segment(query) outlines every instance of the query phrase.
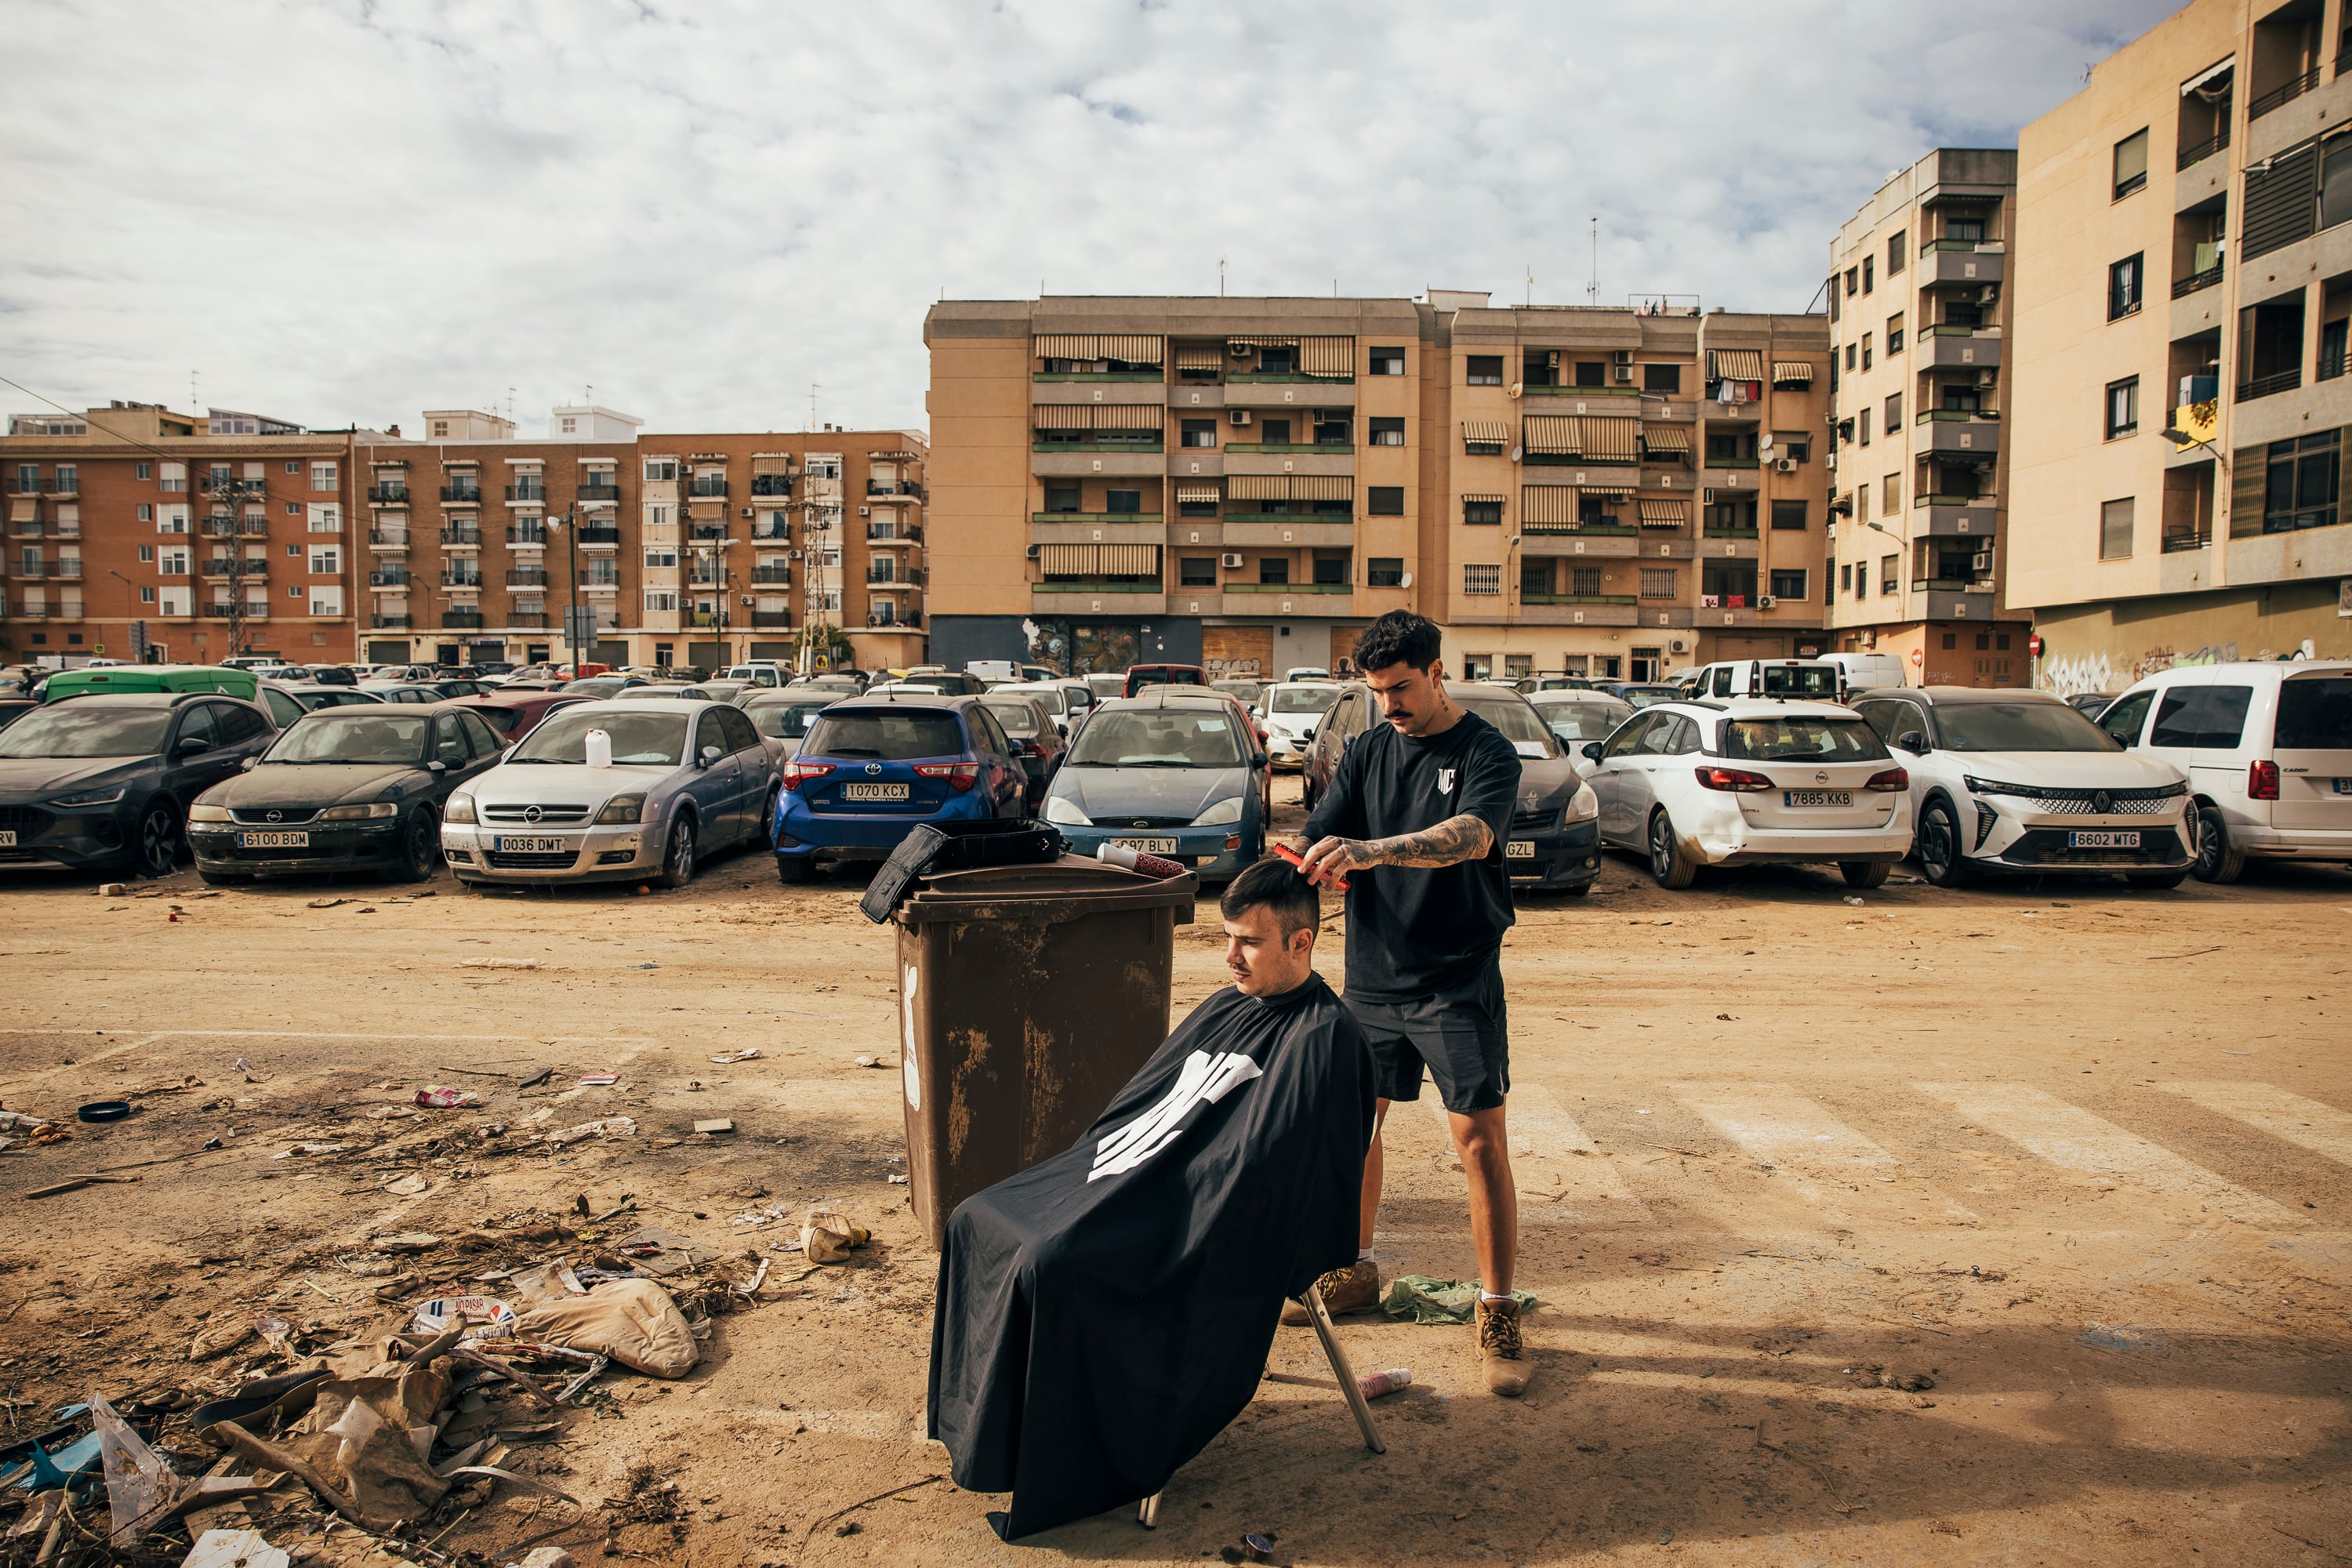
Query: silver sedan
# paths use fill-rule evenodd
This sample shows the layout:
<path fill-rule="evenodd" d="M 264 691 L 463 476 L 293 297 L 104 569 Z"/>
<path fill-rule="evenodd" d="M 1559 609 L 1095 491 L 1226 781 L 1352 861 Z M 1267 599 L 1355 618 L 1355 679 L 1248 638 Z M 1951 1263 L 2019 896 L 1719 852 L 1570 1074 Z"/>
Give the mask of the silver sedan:
<path fill-rule="evenodd" d="M 741 711 L 729 704 L 694 700 L 619 698 L 569 706 L 550 716 L 498 765 L 450 797 L 440 834 L 445 857 L 461 884 L 654 880 L 675 889 L 692 880 L 699 858 L 736 845 L 765 843 L 780 779 L 775 752 Z"/>

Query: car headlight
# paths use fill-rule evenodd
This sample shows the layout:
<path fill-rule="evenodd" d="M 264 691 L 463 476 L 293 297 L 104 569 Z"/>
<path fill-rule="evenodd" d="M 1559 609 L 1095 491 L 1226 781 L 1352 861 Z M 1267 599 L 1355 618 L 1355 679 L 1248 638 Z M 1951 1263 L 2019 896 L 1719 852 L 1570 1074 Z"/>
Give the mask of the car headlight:
<path fill-rule="evenodd" d="M 1597 819 L 1598 812 L 1597 795 L 1588 783 L 1580 783 L 1563 814 L 1563 826 Z"/>
<path fill-rule="evenodd" d="M 64 796 L 56 797 L 48 804 L 60 807 L 77 808 L 107 805 L 120 803 L 125 795 L 127 786 L 118 785 L 110 788 L 97 789 Z"/>
<path fill-rule="evenodd" d="M 226 807 L 200 803 L 192 805 L 187 813 L 189 822 L 227 822 L 232 820 L 231 814 Z"/>
<path fill-rule="evenodd" d="M 362 805 L 350 805 L 329 807 L 319 813 L 319 819 L 322 821 L 341 821 L 394 817 L 398 813 L 397 804 L 390 802 L 377 802 Z"/>
<path fill-rule="evenodd" d="M 597 814 L 595 820 L 598 824 L 635 824 L 643 821 L 647 796 L 644 792 L 631 792 L 611 797 Z"/>
<path fill-rule="evenodd" d="M 1048 797 L 1045 806 L 1045 817 L 1050 823 L 1067 826 L 1092 826 L 1091 819 L 1068 798 L 1060 796 Z"/>
<path fill-rule="evenodd" d="M 1963 775 L 1963 784 L 1969 792 L 1977 795 L 2011 795 L 2029 798 L 2038 798 L 2044 793 L 2037 787 L 1980 778 L 1971 775 Z"/>
<path fill-rule="evenodd" d="M 471 825 L 477 821 L 475 798 L 468 794 L 461 792 L 451 795 L 444 806 L 443 822 Z"/>
<path fill-rule="evenodd" d="M 1207 826 L 1234 824 L 1243 820 L 1244 798 L 1238 795 L 1213 805 L 1193 819 L 1192 826 Z"/>

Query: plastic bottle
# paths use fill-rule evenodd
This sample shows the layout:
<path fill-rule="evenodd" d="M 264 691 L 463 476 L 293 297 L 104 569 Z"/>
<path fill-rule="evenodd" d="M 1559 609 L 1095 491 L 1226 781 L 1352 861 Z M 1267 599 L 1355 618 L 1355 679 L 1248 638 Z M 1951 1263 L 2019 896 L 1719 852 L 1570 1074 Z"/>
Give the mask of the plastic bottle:
<path fill-rule="evenodd" d="M 1395 1367 L 1374 1373 L 1360 1376 L 1358 1381 L 1363 1395 L 1368 1399 L 1375 1399 L 1407 1386 L 1412 1383 L 1413 1374 L 1409 1367 Z"/>
<path fill-rule="evenodd" d="M 1105 841 L 1097 847 L 1096 858 L 1100 861 L 1163 879 L 1185 875 L 1186 868 L 1175 861 Z"/>

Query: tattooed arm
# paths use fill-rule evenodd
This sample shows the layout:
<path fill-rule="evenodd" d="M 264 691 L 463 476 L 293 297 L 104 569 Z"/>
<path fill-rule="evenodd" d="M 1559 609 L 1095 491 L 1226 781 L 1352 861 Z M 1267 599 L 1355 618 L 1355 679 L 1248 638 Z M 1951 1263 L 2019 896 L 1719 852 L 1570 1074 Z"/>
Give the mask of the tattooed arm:
<path fill-rule="evenodd" d="M 1496 839 L 1489 824 L 1477 816 L 1464 813 L 1422 832 L 1370 840 L 1325 837 L 1306 853 L 1303 870 L 1312 882 L 1328 886 L 1349 870 L 1385 865 L 1412 868 L 1438 868 L 1479 859 L 1489 852 Z"/>

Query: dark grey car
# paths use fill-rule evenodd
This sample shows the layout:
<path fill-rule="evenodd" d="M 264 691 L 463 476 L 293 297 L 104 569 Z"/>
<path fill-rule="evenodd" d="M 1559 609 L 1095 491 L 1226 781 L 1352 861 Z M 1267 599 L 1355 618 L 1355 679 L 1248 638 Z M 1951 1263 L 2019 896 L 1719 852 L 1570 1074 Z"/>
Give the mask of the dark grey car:
<path fill-rule="evenodd" d="M 187 805 L 205 791 L 236 774 L 277 737 L 278 730 L 257 704 L 216 694 L 127 693 L 78 697 L 49 704 L 0 732 L 0 866 L 79 869 L 130 868 L 150 876 L 167 875 L 178 862 Z"/>

